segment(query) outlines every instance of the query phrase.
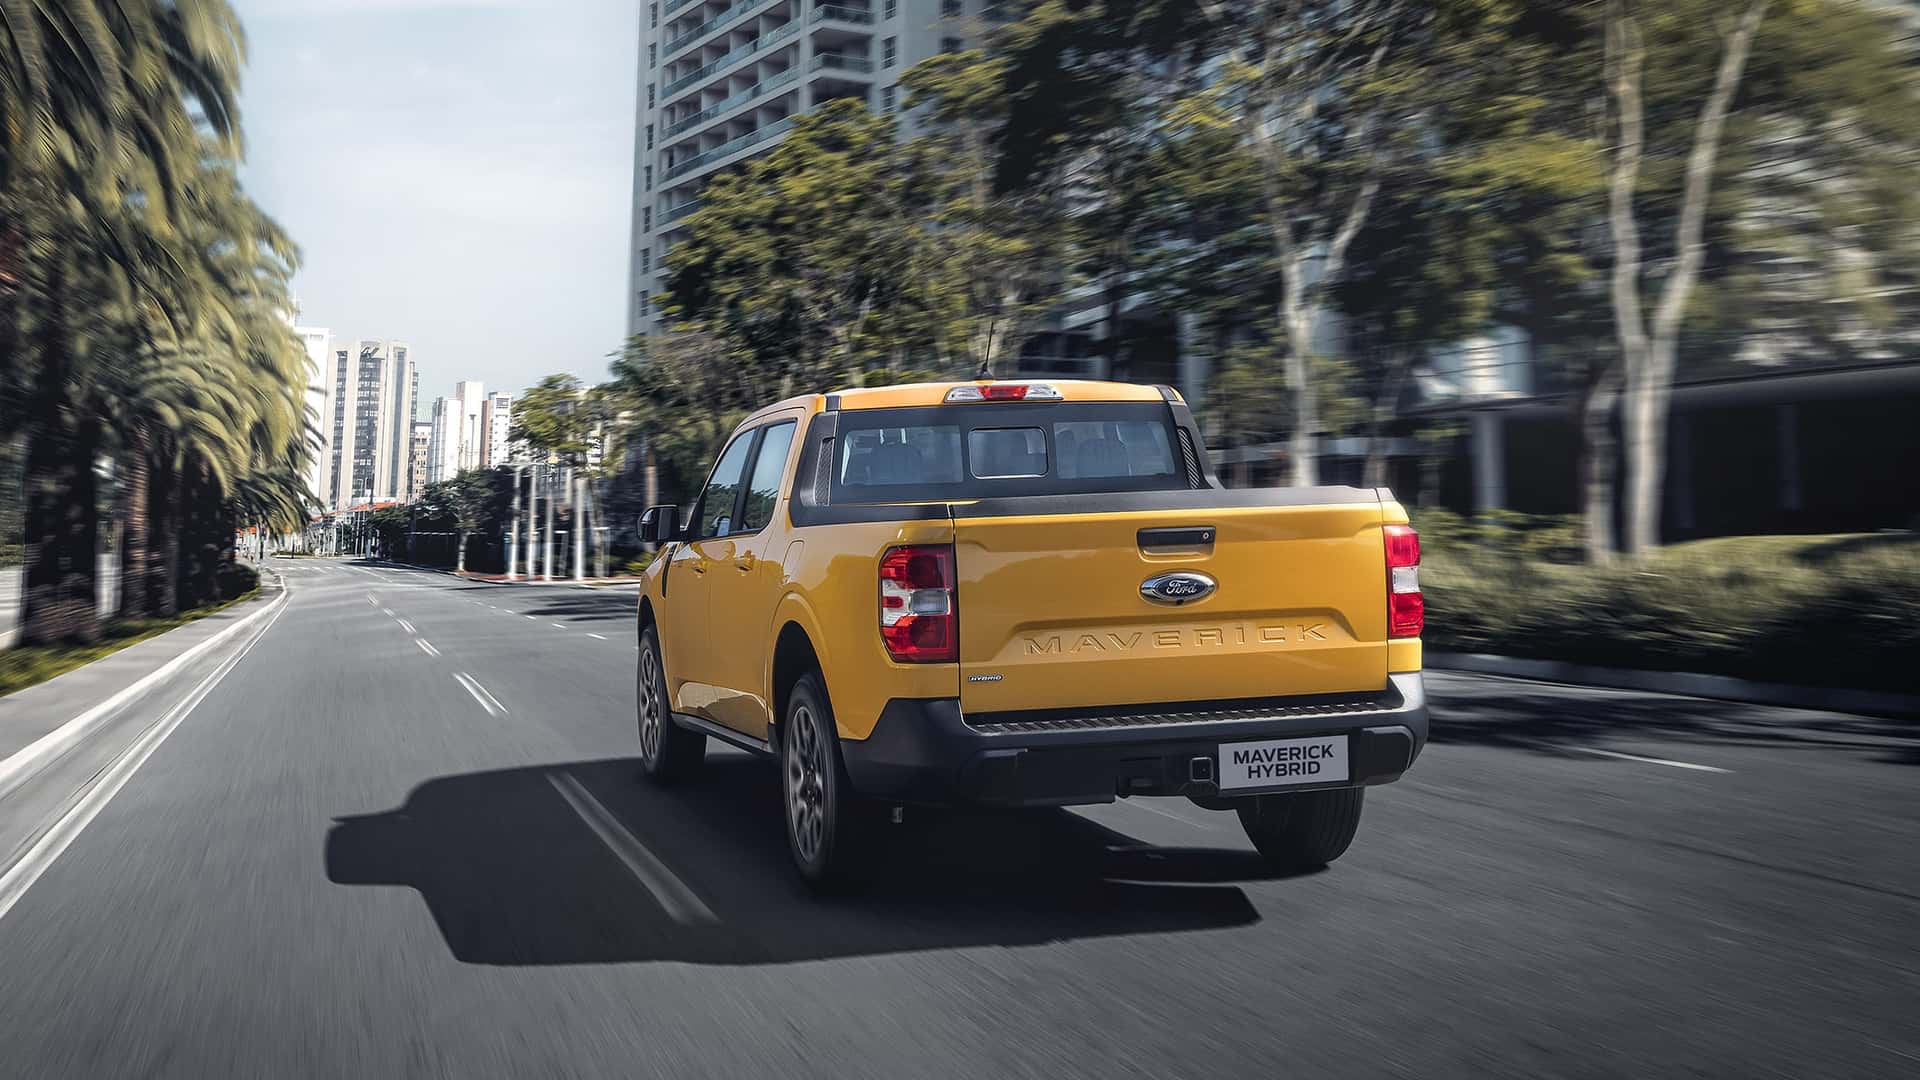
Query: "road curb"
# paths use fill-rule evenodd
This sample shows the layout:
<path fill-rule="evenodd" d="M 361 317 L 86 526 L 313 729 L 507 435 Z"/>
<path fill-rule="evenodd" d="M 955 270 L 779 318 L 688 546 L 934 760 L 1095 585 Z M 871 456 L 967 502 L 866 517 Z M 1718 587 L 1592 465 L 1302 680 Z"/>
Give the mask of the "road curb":
<path fill-rule="evenodd" d="M 284 584 L 284 578 L 275 571 L 281 587 L 280 595 L 260 608 L 118 691 L 106 700 L 88 709 L 27 745 L 0 763 L 0 798 L 4 796 L 37 773 L 49 761 L 74 745 L 107 719 L 185 666 L 237 635 L 286 603 L 290 595 Z M 164 634 L 150 640 L 163 640 Z"/>
<path fill-rule="evenodd" d="M 1717 675 L 1610 668 L 1557 661 L 1526 659 L 1494 655 L 1428 651 L 1423 660 L 1427 669 L 1458 671 L 1578 685 L 1666 693 L 1711 699 L 1903 719 L 1920 719 L 1920 695 L 1842 688 L 1822 688 L 1758 682 Z"/>

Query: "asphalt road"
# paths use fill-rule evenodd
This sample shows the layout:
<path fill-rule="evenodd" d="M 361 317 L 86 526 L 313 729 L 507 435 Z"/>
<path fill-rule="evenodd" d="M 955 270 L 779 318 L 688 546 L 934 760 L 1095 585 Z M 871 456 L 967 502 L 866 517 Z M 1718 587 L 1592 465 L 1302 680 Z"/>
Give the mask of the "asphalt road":
<path fill-rule="evenodd" d="M 854 900 L 811 900 L 787 868 L 771 767 L 724 749 L 697 786 L 667 793 L 641 785 L 632 756 L 633 593 L 465 584 L 440 576 L 303 560 L 284 563 L 292 597 L 280 617 L 0 921 L 0 1072 L 10 1076 L 710 1076 L 715 1077 L 1884 1076 L 1920 1074 L 1920 742 L 1913 727 L 1868 719 L 1435 674 L 1436 741 L 1404 782 L 1372 791 L 1356 847 L 1327 872 L 1275 877 L 1254 858 L 1232 818 L 1169 799 L 1015 816 L 922 815 L 893 830 L 885 877 Z"/>

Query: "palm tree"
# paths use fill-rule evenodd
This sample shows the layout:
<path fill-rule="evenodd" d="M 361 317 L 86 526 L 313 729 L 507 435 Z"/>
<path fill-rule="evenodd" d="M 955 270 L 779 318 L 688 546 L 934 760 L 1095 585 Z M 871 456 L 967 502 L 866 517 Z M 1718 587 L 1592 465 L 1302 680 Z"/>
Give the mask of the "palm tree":
<path fill-rule="evenodd" d="M 98 519 L 93 467 L 97 455 L 119 445 L 131 557 L 124 560 L 134 609 L 172 610 L 181 554 L 203 566 L 207 549 L 229 552 L 234 512 L 282 514 L 303 496 L 288 479 L 311 423 L 301 408 L 302 357 L 281 316 L 294 257 L 290 243 L 240 192 L 231 167 L 238 150 L 237 82 L 244 49 L 238 22 L 224 0 L 0 0 L 0 260 L 0 433 L 26 435 L 29 563 L 22 615 L 22 641 L 92 638 L 99 631 L 93 602 Z M 204 569 L 194 575 L 194 596 L 206 593 Z"/>

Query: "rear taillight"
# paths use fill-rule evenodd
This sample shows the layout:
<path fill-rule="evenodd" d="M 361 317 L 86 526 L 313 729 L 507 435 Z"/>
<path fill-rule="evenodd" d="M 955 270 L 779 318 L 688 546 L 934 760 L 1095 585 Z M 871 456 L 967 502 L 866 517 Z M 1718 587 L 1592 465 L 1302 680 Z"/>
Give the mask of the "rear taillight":
<path fill-rule="evenodd" d="M 945 545 L 917 545 L 889 549 L 880 560 L 880 632 L 890 656 L 899 663 L 957 662 L 957 618 L 953 548 Z"/>
<path fill-rule="evenodd" d="M 1388 609 L 1389 619 L 1389 637 L 1412 638 L 1421 636 L 1424 624 L 1424 604 L 1419 582 L 1420 544 L 1417 532 L 1409 525 L 1390 524 L 1383 527 L 1389 587 Z"/>
<path fill-rule="evenodd" d="M 1023 384 L 1007 383 L 989 383 L 977 385 L 963 385 L 951 389 L 944 398 L 947 403 L 1025 401 L 1063 401 L 1063 395 L 1055 386 L 1042 383 Z"/>

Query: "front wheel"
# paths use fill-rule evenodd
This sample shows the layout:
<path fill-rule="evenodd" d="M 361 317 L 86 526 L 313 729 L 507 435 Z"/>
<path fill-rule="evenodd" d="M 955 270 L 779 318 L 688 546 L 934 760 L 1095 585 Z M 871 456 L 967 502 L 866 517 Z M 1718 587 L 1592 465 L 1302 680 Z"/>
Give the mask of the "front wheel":
<path fill-rule="evenodd" d="M 797 682 L 790 693 L 780 735 L 785 818 L 791 855 L 803 879 L 815 889 L 845 885 L 859 864 L 858 800 L 841 768 L 836 727 L 826 694 L 817 673 L 809 673 Z"/>
<path fill-rule="evenodd" d="M 1256 796 L 1238 801 L 1236 809 L 1244 830 L 1257 849 L 1269 862 L 1287 869 L 1310 869 L 1323 866 L 1339 858 L 1351 844 L 1361 817 L 1365 788 L 1349 788 Z"/>
<path fill-rule="evenodd" d="M 688 777 L 704 763 L 707 736 L 681 728 L 673 722 L 656 628 L 650 626 L 642 633 L 637 674 L 637 721 L 642 772 L 653 782 L 666 784 Z"/>

